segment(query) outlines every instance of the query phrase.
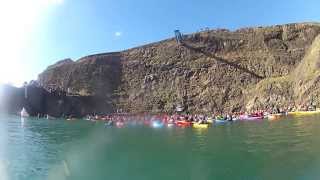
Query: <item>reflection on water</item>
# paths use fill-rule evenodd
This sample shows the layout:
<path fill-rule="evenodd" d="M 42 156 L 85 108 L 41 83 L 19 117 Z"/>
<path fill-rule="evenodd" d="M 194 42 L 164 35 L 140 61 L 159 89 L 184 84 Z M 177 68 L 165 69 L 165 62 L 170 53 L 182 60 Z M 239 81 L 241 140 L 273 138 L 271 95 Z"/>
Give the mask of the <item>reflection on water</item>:
<path fill-rule="evenodd" d="M 0 159 L 0 176 L 2 180 L 8 180 L 7 170 L 6 165 L 4 160 Z"/>
<path fill-rule="evenodd" d="M 194 138 L 196 138 L 197 139 L 192 141 L 193 143 L 192 147 L 193 152 L 197 152 L 200 151 L 205 152 L 207 147 L 208 147 L 207 142 L 208 144 L 208 139 L 207 141 L 208 135 L 208 129 L 203 129 L 199 128 L 201 129 L 193 129 L 194 134 Z"/>
<path fill-rule="evenodd" d="M 8 177 L 7 171 L 8 173 L 7 166 L 7 161 L 3 158 L 6 157 L 5 152 L 5 147 L 6 137 L 5 132 L 1 131 L 4 129 L 1 125 L 0 123 L 0 174 L 1 180 L 9 180 Z"/>
<path fill-rule="evenodd" d="M 25 118 L 23 117 L 21 117 L 21 127 L 24 127 L 25 125 Z"/>
<path fill-rule="evenodd" d="M 0 177 L 1 177 L 0 179 L 7 180 L 8 180 L 8 177 L 7 162 L 5 158 L 6 156 L 6 150 L 7 138 L 7 134 L 6 129 L 7 131 L 6 123 L 0 123 Z"/>
<path fill-rule="evenodd" d="M 320 142 L 319 133 L 320 121 L 319 116 L 293 119 L 289 117 L 277 121 L 239 122 L 204 129 L 180 128 L 165 128 L 153 129 L 141 126 L 120 129 L 114 128 L 104 128 L 102 123 L 91 123 L 84 121 L 73 122 L 30 119 L 21 119 L 17 117 L 0 117 L 0 180 L 81 180 L 93 179 L 97 180 L 110 179 L 130 179 L 134 180 L 149 179 L 173 179 L 258 179 L 317 179 L 320 175 L 318 169 L 320 165 Z"/>

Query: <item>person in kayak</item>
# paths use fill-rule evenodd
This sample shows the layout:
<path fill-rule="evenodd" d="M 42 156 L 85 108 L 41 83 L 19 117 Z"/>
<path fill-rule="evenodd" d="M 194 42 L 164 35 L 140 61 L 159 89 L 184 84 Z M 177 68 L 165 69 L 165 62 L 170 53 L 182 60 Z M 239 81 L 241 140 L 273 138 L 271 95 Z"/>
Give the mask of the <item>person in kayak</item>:
<path fill-rule="evenodd" d="M 224 116 L 220 114 L 221 115 L 216 116 L 216 120 L 225 121 L 225 116 Z"/>
<path fill-rule="evenodd" d="M 228 113 L 227 117 L 227 121 L 233 121 L 233 119 L 232 115 L 229 115 Z"/>
<path fill-rule="evenodd" d="M 104 126 L 109 127 L 113 125 L 113 121 L 110 120 L 104 124 L 106 125 Z"/>
<path fill-rule="evenodd" d="M 276 106 L 274 106 L 272 113 L 275 114 L 279 114 L 280 113 L 280 109 Z"/>

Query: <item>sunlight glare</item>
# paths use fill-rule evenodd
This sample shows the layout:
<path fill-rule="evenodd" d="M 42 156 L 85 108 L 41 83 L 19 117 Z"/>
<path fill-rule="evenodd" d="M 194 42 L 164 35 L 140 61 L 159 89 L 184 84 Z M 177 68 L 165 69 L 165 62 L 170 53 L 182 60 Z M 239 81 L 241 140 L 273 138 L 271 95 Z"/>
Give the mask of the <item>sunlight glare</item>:
<path fill-rule="evenodd" d="M 0 63 L 0 83 L 11 83 L 15 85 L 21 85 L 23 81 L 26 81 L 25 77 L 28 72 L 28 60 L 26 57 L 27 52 L 30 41 L 32 41 L 31 33 L 39 24 L 42 17 L 43 13 L 45 13 L 46 9 L 53 5 L 57 5 L 63 3 L 63 0 L 0 0 L 0 21 L 2 24 L 0 30 L 0 47 L 1 51 L 0 54 L 1 58 Z"/>

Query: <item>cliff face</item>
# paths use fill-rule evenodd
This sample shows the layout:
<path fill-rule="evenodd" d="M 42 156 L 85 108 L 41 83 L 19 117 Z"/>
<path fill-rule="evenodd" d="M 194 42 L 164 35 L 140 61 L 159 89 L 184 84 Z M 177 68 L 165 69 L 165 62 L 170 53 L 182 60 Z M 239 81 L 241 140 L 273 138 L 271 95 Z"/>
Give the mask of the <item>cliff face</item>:
<path fill-rule="evenodd" d="M 257 84 L 256 84 L 254 89 L 252 89 L 250 94 L 248 97 L 249 101 L 247 104 L 249 108 L 255 107 L 259 107 L 263 106 L 267 104 L 271 106 L 281 104 L 281 105 L 296 104 L 296 105 L 303 104 L 309 104 L 311 103 L 319 105 L 320 99 L 319 95 L 320 95 L 319 87 L 320 77 L 320 35 L 317 35 L 315 39 L 312 42 L 311 46 L 309 46 L 303 58 L 295 68 L 288 74 L 284 76 L 269 78 L 264 79 Z"/>
<path fill-rule="evenodd" d="M 103 98 L 107 97 L 115 91 L 119 85 L 120 81 L 120 77 L 121 69 L 120 64 L 121 62 L 120 57 L 120 53 L 112 53 L 108 54 L 105 54 L 89 56 L 83 58 L 75 62 L 69 59 L 67 60 L 60 61 L 57 63 L 48 67 L 43 73 L 39 75 L 39 79 L 40 84 L 47 88 L 54 87 L 58 87 L 66 91 L 69 89 L 72 93 L 78 94 L 84 96 L 98 96 Z"/>
<path fill-rule="evenodd" d="M 243 109 L 262 108 L 275 105 L 286 105 L 290 103 L 300 103 L 312 99 L 318 102 L 319 63 L 319 57 L 320 47 L 319 43 L 320 25 L 303 23 L 305 24 L 292 24 L 260 28 L 246 28 L 231 32 L 227 30 L 215 30 L 186 35 L 182 45 L 178 45 L 174 39 L 170 39 L 117 53 L 110 53 L 88 56 L 74 62 L 66 60 L 50 67 L 39 75 L 38 81 L 45 87 L 54 85 L 84 96 L 96 97 L 96 101 L 101 103 L 98 111 L 121 109 L 128 112 L 139 112 L 143 111 L 156 112 L 173 112 L 177 106 L 184 106 L 187 112 L 235 111 Z"/>
<path fill-rule="evenodd" d="M 102 102 L 97 100 L 96 97 L 88 96 L 65 96 L 54 93 L 50 93 L 46 90 L 40 87 L 33 85 L 28 85 L 27 90 L 27 97 L 25 97 L 25 88 L 17 88 L 12 86 L 6 85 L 0 85 L 0 112 L 3 112 L 11 114 L 20 114 L 23 107 L 27 110 L 30 115 L 34 116 L 47 114 L 54 117 L 69 116 L 81 117 L 86 115 L 90 113 L 101 112 L 112 112 L 111 106 L 106 106 Z"/>

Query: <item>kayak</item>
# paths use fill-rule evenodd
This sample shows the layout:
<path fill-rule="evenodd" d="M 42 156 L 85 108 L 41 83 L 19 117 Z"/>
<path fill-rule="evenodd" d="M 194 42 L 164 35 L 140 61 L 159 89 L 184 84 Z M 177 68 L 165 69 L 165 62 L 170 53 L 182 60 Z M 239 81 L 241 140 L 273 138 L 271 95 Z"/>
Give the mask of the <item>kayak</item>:
<path fill-rule="evenodd" d="M 194 123 L 193 126 L 195 128 L 208 128 L 209 126 L 209 124 L 204 124 Z"/>
<path fill-rule="evenodd" d="M 70 121 L 75 121 L 77 119 L 75 118 L 68 118 L 65 120 Z"/>
<path fill-rule="evenodd" d="M 243 120 L 250 120 L 248 121 L 253 120 L 260 120 L 264 119 L 264 116 L 260 116 L 250 117 L 250 116 L 247 118 Z"/>
<path fill-rule="evenodd" d="M 222 124 L 223 123 L 227 123 L 229 121 L 216 119 L 215 122 L 216 123 Z"/>
<path fill-rule="evenodd" d="M 314 115 L 320 113 L 320 110 L 315 110 L 317 111 L 302 111 L 288 112 L 288 115 L 298 115 L 296 116 L 305 115 Z"/>
<path fill-rule="evenodd" d="M 238 118 L 240 118 L 240 120 L 249 120 L 247 121 L 256 120 L 261 120 L 265 117 L 263 116 L 254 116 L 246 115 L 242 115 Z"/>
<path fill-rule="evenodd" d="M 211 124 L 215 121 L 213 119 L 209 119 L 208 118 L 207 123 Z"/>
<path fill-rule="evenodd" d="M 276 120 L 280 118 L 281 118 L 281 116 L 287 115 L 284 113 L 278 113 L 276 114 L 271 114 L 267 115 L 267 118 L 270 120 Z"/>
<path fill-rule="evenodd" d="M 142 123 L 146 126 L 149 126 L 150 125 L 150 121 L 146 120 Z"/>
<path fill-rule="evenodd" d="M 105 127 L 112 127 L 113 126 L 113 122 L 111 121 L 105 123 Z"/>
<path fill-rule="evenodd" d="M 161 128 L 165 125 L 161 122 L 159 121 L 152 121 L 151 127 L 152 126 L 154 128 Z"/>
<path fill-rule="evenodd" d="M 183 121 L 176 121 L 176 125 L 180 127 L 188 127 L 192 125 L 192 123 L 191 122 Z"/>
<path fill-rule="evenodd" d="M 174 127 L 174 123 L 169 123 L 168 122 L 167 127 Z"/>
<path fill-rule="evenodd" d="M 235 117 L 231 120 L 234 121 L 238 121 L 240 119 L 237 117 Z"/>
<path fill-rule="evenodd" d="M 125 124 L 122 122 L 118 121 L 117 123 L 116 121 L 116 125 L 119 129 L 120 128 L 124 127 Z"/>

